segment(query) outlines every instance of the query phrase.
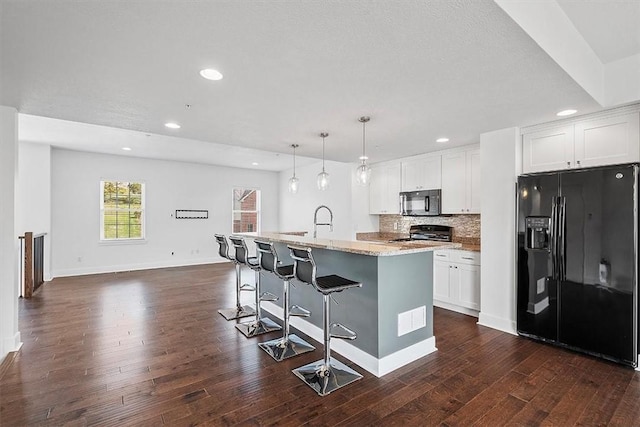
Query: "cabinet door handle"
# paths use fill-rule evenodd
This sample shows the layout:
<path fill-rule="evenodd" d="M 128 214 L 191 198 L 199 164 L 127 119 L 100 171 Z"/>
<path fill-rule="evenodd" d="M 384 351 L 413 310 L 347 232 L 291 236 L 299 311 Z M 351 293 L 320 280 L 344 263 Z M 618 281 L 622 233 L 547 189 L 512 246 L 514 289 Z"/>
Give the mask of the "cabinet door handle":
<path fill-rule="evenodd" d="M 577 162 L 578 167 L 579 166 L 581 165 L 581 161 L 579 159 Z"/>
<path fill-rule="evenodd" d="M 569 160 L 567 163 L 567 167 L 570 167 L 571 163 Z"/>
<path fill-rule="evenodd" d="M 469 260 L 473 260 L 473 258 L 469 257 L 461 257 L 462 259 Z"/>
<path fill-rule="evenodd" d="M 458 269 L 458 266 L 453 267 L 456 269 Z"/>

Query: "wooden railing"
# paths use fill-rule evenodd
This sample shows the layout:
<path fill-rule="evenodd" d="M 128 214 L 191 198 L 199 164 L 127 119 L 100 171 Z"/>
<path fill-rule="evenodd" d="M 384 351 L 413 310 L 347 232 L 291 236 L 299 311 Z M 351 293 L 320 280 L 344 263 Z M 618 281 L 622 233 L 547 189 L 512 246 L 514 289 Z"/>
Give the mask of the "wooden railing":
<path fill-rule="evenodd" d="M 33 294 L 44 282 L 44 238 L 47 233 L 42 233 L 34 235 L 33 232 L 25 232 L 24 236 L 19 236 L 21 243 L 21 274 L 20 285 L 21 283 L 20 295 L 26 298 L 31 298 Z"/>

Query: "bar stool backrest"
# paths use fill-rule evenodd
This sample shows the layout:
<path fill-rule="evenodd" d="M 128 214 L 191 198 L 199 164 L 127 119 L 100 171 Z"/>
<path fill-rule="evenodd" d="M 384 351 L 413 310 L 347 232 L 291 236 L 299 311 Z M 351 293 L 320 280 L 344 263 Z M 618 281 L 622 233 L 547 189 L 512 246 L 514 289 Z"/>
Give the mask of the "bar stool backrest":
<path fill-rule="evenodd" d="M 259 255 L 259 261 L 260 267 L 264 270 L 275 273 L 278 262 L 278 256 L 273 243 L 259 240 L 255 240 L 256 248 Z"/>
<path fill-rule="evenodd" d="M 298 280 L 304 283 L 310 284 L 317 288 L 316 278 L 317 268 L 311 252 L 311 248 L 304 248 L 292 246 L 288 246 L 290 250 L 291 256 L 294 261 L 294 277 Z"/>
<path fill-rule="evenodd" d="M 235 248 L 235 258 L 239 263 L 243 264 L 248 265 L 248 260 L 247 262 L 248 254 L 248 250 L 244 238 L 236 236 L 229 236 L 229 240 L 231 241 Z"/>
<path fill-rule="evenodd" d="M 227 240 L 225 236 L 220 234 L 214 234 L 215 238 L 219 245 L 219 255 L 222 257 L 233 261 L 234 259 L 230 256 L 229 251 L 229 246 Z"/>

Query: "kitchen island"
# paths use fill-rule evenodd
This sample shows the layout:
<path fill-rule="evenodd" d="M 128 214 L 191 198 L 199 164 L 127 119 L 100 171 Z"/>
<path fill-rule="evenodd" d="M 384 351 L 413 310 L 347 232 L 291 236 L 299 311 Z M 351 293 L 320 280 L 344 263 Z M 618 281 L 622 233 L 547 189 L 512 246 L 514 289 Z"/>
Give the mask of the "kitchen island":
<path fill-rule="evenodd" d="M 332 340 L 332 349 L 351 361 L 377 376 L 381 376 L 436 350 L 433 328 L 433 250 L 459 247 L 454 243 L 408 242 L 381 243 L 323 239 L 274 233 L 262 233 L 245 237 L 274 242 L 281 261 L 285 264 L 292 264 L 287 244 L 311 248 L 318 267 L 318 276 L 335 274 L 363 283 L 362 287 L 334 294 L 336 302 L 332 307 L 331 321 L 341 323 L 357 332 L 358 337 L 355 341 Z M 291 304 L 307 308 L 312 314 L 307 318 L 292 318 L 290 325 L 322 343 L 322 296 L 312 287 L 292 280 Z M 261 289 L 278 295 L 282 295 L 282 282 L 271 273 L 261 272 Z M 273 303 L 264 301 L 262 308 L 282 320 L 281 301 Z"/>

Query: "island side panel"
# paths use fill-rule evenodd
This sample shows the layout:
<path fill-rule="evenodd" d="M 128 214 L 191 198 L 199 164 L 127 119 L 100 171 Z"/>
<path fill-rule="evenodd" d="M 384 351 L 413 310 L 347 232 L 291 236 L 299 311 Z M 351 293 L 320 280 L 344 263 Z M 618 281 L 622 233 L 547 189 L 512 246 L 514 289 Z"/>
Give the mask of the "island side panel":
<path fill-rule="evenodd" d="M 409 346 L 433 337 L 433 251 L 419 253 L 391 256 L 378 257 L 378 290 L 379 306 L 378 310 L 379 330 L 379 358 L 384 357 Z M 422 306 L 426 306 L 426 326 L 398 337 L 398 314 L 417 308 Z"/>
<path fill-rule="evenodd" d="M 349 342 L 356 347 L 377 358 L 379 345 L 378 334 L 378 281 L 377 277 L 378 263 L 378 257 L 344 252 L 327 249 L 318 249 L 314 248 L 312 252 L 318 268 L 318 276 L 334 274 L 364 283 L 362 288 L 355 288 L 332 294 L 337 303 L 331 302 L 331 322 L 343 324 L 357 333 L 357 339 Z M 291 305 L 299 305 L 311 311 L 311 316 L 305 319 L 317 327 L 322 329 L 322 295 L 312 287 L 293 280 L 290 295 Z M 282 281 L 276 278 L 273 274 L 261 272 L 261 281 L 262 290 L 271 292 L 279 296 L 282 295 Z M 276 249 L 281 260 L 285 264 L 293 263 L 286 244 L 276 243 Z M 282 300 L 274 302 L 282 308 Z"/>

